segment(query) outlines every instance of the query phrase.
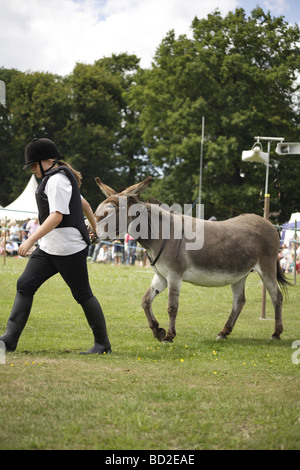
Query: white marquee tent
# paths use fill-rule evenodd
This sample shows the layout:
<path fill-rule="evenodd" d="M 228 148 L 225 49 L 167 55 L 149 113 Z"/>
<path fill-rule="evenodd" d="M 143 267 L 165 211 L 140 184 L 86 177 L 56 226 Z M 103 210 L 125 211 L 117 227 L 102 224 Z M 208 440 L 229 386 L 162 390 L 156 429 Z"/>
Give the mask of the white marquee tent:
<path fill-rule="evenodd" d="M 298 229 L 300 229 L 300 214 L 299 212 L 297 213 L 292 213 L 289 222 L 282 224 L 282 229 L 281 242 L 284 242 L 288 248 L 291 242 L 291 241 L 295 239 L 295 229 L 294 231 L 295 226 L 295 222 Z M 300 231 L 297 231 L 297 239 L 299 239 L 300 237 Z"/>
<path fill-rule="evenodd" d="M 32 175 L 26 187 L 17 199 L 10 204 L 4 208 L 0 208 L 0 220 L 5 220 L 5 216 L 9 220 L 13 220 L 20 221 L 25 220 L 29 217 L 31 219 L 37 217 L 38 211 L 35 196 L 35 192 L 38 185 L 37 181 L 34 175 Z"/>

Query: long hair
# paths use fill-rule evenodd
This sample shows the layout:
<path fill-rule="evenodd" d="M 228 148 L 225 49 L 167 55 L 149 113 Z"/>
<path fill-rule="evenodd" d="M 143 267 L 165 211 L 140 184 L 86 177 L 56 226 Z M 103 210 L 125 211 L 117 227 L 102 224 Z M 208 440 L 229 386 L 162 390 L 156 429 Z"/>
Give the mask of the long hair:
<path fill-rule="evenodd" d="M 81 173 L 74 169 L 71 165 L 67 163 L 62 160 L 60 160 L 56 163 L 60 166 L 64 166 L 70 169 L 74 175 L 77 181 L 79 188 L 80 188 L 82 181 L 82 177 Z"/>

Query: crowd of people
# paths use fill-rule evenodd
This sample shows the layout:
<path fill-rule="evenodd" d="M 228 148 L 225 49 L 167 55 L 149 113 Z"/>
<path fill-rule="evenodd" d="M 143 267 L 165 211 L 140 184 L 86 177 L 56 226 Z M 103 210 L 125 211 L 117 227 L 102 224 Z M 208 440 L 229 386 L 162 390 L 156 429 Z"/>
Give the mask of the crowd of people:
<path fill-rule="evenodd" d="M 288 274 L 289 273 L 294 273 L 296 269 L 296 274 L 300 274 L 300 242 L 295 244 L 295 242 L 291 242 L 289 249 L 285 244 L 282 245 L 278 256 L 279 256 L 280 265 L 284 273 Z M 296 260 L 295 257 L 295 252 L 296 254 Z"/>
<path fill-rule="evenodd" d="M 116 265 L 138 265 L 142 267 L 149 267 L 149 260 L 146 251 L 135 239 L 127 233 L 124 239 L 115 239 L 110 242 L 99 241 L 96 245 L 90 245 L 88 256 L 88 260 L 98 263 L 110 263 Z M 29 219 L 28 217 L 23 223 L 19 224 L 12 220 L 8 222 L 6 228 L 3 220 L 0 224 L 1 229 L 0 246 L 0 255 L 6 254 L 7 256 L 18 257 L 18 246 L 40 227 L 38 218 Z M 294 273 L 295 269 L 298 275 L 300 272 L 300 240 L 296 245 L 296 260 L 295 257 L 295 242 L 290 242 L 289 247 L 283 243 L 279 252 L 279 257 L 280 265 L 285 274 Z M 27 255 L 31 254 L 35 247 Z"/>
<path fill-rule="evenodd" d="M 89 249 L 88 260 L 98 263 L 110 263 L 116 265 L 138 265 L 142 267 L 150 266 L 146 251 L 142 246 L 138 244 L 136 240 L 127 233 L 124 239 L 115 239 L 110 242 L 104 242 L 100 241 L 95 245 L 90 245 Z M 38 218 L 28 219 L 20 224 L 13 220 L 7 222 L 6 227 L 4 221 L 0 222 L 1 231 L 0 244 L 0 255 L 6 254 L 7 256 L 18 257 L 18 248 L 21 243 L 27 239 L 30 235 L 36 231 L 40 224 Z M 29 256 L 35 247 L 26 255 Z"/>
<path fill-rule="evenodd" d="M 0 246 L 0 255 L 3 255 L 5 251 L 7 256 L 18 256 L 18 251 L 19 245 L 27 239 L 30 235 L 36 231 L 39 226 L 39 222 L 38 218 L 32 218 L 34 219 L 27 218 L 23 223 L 19 224 L 14 220 L 10 220 L 5 226 L 5 221 L 0 222 L 1 229 Z M 27 254 L 30 255 L 34 248 Z"/>
<path fill-rule="evenodd" d="M 88 260 L 98 263 L 110 263 L 116 266 L 125 265 L 132 265 L 130 266 L 138 265 L 141 267 L 149 267 L 150 265 L 146 250 L 132 237 L 128 234 L 126 234 L 124 239 L 116 238 L 110 242 L 104 241 L 100 241 L 95 245 L 91 245 L 89 248 Z"/>

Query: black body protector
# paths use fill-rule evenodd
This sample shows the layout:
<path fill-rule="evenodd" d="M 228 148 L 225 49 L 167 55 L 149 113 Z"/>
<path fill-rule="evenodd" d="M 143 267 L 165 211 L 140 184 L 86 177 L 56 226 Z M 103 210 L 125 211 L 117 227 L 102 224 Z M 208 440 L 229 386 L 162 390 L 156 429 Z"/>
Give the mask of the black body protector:
<path fill-rule="evenodd" d="M 90 242 L 90 239 L 87 227 L 84 220 L 81 198 L 78 185 L 75 177 L 70 169 L 64 166 L 59 167 L 45 172 L 45 175 L 36 190 L 36 199 L 38 208 L 40 225 L 44 222 L 49 215 L 49 207 L 48 198 L 44 191 L 47 182 L 50 177 L 62 171 L 69 179 L 72 185 L 72 194 L 69 206 L 70 208 L 70 214 L 66 215 L 63 214 L 63 218 L 61 222 L 56 228 L 69 227 L 73 227 L 78 229 L 84 240 L 89 246 Z"/>

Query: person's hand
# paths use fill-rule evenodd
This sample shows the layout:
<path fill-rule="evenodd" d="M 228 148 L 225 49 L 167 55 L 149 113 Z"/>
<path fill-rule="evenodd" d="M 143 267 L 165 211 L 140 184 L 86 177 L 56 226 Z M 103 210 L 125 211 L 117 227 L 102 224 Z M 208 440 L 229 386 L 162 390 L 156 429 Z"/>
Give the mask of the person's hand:
<path fill-rule="evenodd" d="M 23 257 L 25 257 L 29 250 L 32 248 L 33 244 L 30 240 L 31 239 L 28 239 L 22 243 L 19 247 L 18 250 L 18 254 Z"/>
<path fill-rule="evenodd" d="M 97 235 L 94 231 L 90 229 L 89 233 L 90 241 L 92 245 L 95 244 L 97 244 L 99 241 L 99 239 Z"/>

